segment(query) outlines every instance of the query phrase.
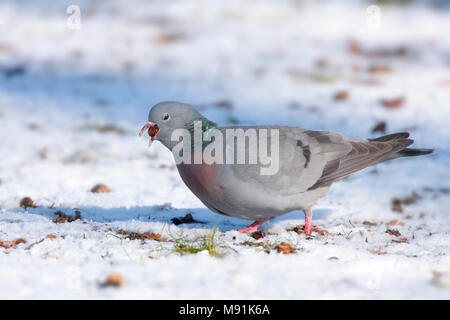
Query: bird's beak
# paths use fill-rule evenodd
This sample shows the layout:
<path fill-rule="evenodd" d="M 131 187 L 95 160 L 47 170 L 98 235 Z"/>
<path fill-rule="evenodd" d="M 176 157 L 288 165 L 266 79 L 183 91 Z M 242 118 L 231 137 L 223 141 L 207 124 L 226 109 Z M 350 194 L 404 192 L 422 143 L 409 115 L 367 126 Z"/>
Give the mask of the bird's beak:
<path fill-rule="evenodd" d="M 142 136 L 146 130 L 148 130 L 148 134 L 150 137 L 149 145 L 150 147 L 157 134 L 160 128 L 159 127 L 157 124 L 150 122 L 149 122 L 143 126 L 139 133 L 139 136 Z"/>

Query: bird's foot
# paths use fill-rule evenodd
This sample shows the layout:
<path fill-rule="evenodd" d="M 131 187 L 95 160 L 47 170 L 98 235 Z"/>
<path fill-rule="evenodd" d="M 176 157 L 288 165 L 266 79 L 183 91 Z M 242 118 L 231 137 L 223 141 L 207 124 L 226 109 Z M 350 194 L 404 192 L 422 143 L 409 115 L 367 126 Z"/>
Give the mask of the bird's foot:
<path fill-rule="evenodd" d="M 257 231 L 259 226 L 265 222 L 265 220 L 257 220 L 250 225 L 244 228 L 237 230 L 238 232 L 246 234 Z"/>
<path fill-rule="evenodd" d="M 321 235 L 327 235 L 328 233 L 328 231 L 327 230 L 312 226 L 312 220 L 311 216 L 305 216 L 305 220 L 304 233 L 307 235 L 311 235 L 312 232 L 315 232 L 320 234 Z"/>

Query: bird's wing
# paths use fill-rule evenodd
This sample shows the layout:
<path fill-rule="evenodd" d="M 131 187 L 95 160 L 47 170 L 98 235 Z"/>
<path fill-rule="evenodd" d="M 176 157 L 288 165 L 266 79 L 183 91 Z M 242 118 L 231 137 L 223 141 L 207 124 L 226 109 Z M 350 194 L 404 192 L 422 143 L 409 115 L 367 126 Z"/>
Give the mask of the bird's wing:
<path fill-rule="evenodd" d="M 357 139 L 329 131 L 321 131 L 307 130 L 296 127 L 267 127 L 269 131 L 273 129 L 279 129 L 279 170 L 273 175 L 261 175 L 261 164 L 253 165 L 236 164 L 232 166 L 233 175 L 238 179 L 258 185 L 269 193 L 273 192 L 284 195 L 290 195 L 303 192 L 328 185 L 353 173 L 383 160 L 410 145 L 414 140 L 407 139 L 408 134 L 404 133 L 382 138 L 370 140 Z M 269 138 L 268 149 L 272 145 Z"/>

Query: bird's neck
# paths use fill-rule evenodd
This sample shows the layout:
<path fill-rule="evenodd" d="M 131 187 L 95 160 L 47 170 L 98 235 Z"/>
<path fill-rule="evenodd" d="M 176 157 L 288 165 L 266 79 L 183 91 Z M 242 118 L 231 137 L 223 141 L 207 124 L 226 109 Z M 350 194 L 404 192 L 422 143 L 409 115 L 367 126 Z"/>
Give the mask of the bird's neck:
<path fill-rule="evenodd" d="M 193 120 L 193 121 L 188 124 L 187 124 L 186 128 L 191 134 L 192 137 L 197 123 L 197 129 L 199 126 L 200 123 L 201 125 L 201 131 L 204 132 L 208 131 L 209 130 L 214 129 L 218 127 L 217 123 L 214 122 L 204 117 L 200 117 Z"/>
<path fill-rule="evenodd" d="M 195 119 L 190 123 L 186 126 L 186 129 L 190 132 L 191 142 L 191 146 L 193 152 L 194 148 L 196 133 L 197 135 L 201 134 L 200 138 L 202 139 L 202 149 L 212 141 L 206 141 L 202 138 L 204 133 L 210 130 L 218 128 L 218 124 L 202 116 Z M 197 138 L 199 138 L 198 135 Z"/>

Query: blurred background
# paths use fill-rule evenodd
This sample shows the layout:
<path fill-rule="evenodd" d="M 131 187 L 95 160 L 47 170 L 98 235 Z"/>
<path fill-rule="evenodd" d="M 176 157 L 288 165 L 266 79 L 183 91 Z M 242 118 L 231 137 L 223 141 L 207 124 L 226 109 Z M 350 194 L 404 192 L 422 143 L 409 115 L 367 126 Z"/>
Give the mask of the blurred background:
<path fill-rule="evenodd" d="M 433 155 L 416 160 L 396 161 L 355 176 L 344 188 L 337 187 L 319 204 L 334 213 L 325 220 L 347 223 L 348 215 L 355 213 L 359 220 L 374 218 L 382 211 L 391 219 L 390 203 L 393 197 L 403 197 L 415 190 L 426 202 L 411 215 L 418 218 L 424 209 L 437 227 L 448 232 L 450 129 L 450 1 L 396 1 L 228 0 L 154 0 L 90 0 L 0 0 L 0 210 L 8 217 L 17 213 L 22 197 L 30 197 L 38 208 L 30 210 L 38 215 L 54 215 L 52 208 L 81 208 L 81 216 L 100 222 L 152 217 L 154 207 L 183 209 L 205 208 L 181 183 L 169 152 L 157 142 L 149 149 L 146 138 L 138 139 L 137 134 L 146 121 L 150 107 L 160 101 L 173 100 L 192 104 L 210 119 L 224 125 L 283 124 L 315 129 L 324 129 L 366 137 L 408 130 L 416 141 L 415 146 L 437 149 Z M 0 238 L 22 236 L 38 229 L 25 223 L 13 226 L 5 221 L 0 230 Z M 196 212 L 213 226 L 219 217 L 204 210 Z M 97 183 L 103 183 L 110 192 L 100 195 L 90 191 Z M 243 221 L 221 226 L 227 230 L 243 226 L 248 222 Z"/>
<path fill-rule="evenodd" d="M 450 14 L 448 1 L 309 1 L 305 0 L 261 1 L 113 1 L 53 1 L 1 0 L 0 5 L 0 131 L 1 139 L 0 178 L 3 182 L 0 203 L 7 207 L 17 205 L 18 193 L 35 194 L 42 198 L 54 198 L 57 191 L 71 193 L 99 180 L 123 179 L 125 165 L 132 170 L 143 157 L 156 158 L 155 166 L 171 164 L 170 155 L 159 145 L 150 150 L 135 135 L 146 120 L 149 107 L 166 99 L 194 104 L 208 117 L 222 124 L 282 124 L 337 131 L 367 137 L 403 130 L 411 131 L 419 146 L 439 148 L 441 156 L 448 155 L 450 108 Z M 80 168 L 80 164 L 97 163 L 91 171 Z M 134 197 L 120 200 L 134 204 L 139 201 Z M 130 184 L 136 180 L 130 177 L 125 183 Z"/>

